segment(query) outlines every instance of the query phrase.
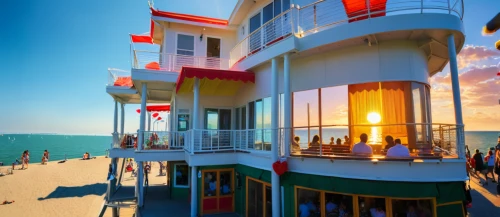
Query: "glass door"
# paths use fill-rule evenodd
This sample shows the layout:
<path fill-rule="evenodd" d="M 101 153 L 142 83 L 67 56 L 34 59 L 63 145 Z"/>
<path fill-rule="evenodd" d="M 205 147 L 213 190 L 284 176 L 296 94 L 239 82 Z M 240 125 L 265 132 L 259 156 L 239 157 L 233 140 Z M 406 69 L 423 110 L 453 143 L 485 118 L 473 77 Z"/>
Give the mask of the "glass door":
<path fill-rule="evenodd" d="M 234 169 L 222 169 L 220 170 L 211 170 L 203 171 L 202 181 L 203 185 L 202 206 L 202 214 L 219 213 L 234 212 L 234 177 L 233 179 Z"/>
<path fill-rule="evenodd" d="M 220 61 L 220 55 L 221 39 L 217 38 L 215 38 L 207 37 L 207 50 L 205 64 L 205 68 L 210 68 L 219 69 L 221 68 Z"/>
<path fill-rule="evenodd" d="M 272 216 L 272 194 L 271 185 L 262 181 L 251 178 L 247 178 L 247 190 L 248 194 L 246 199 L 247 201 L 247 217 L 268 217 Z"/>

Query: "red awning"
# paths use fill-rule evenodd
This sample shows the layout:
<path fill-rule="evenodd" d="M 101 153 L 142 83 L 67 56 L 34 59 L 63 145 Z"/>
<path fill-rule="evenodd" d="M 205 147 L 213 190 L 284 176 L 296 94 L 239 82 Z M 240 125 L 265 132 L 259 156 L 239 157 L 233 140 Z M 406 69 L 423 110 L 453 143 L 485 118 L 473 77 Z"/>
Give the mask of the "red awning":
<path fill-rule="evenodd" d="M 239 71 L 228 70 L 212 69 L 203 68 L 187 67 L 182 67 L 180 74 L 177 81 L 176 90 L 177 93 L 181 92 L 185 93 L 192 92 L 192 88 L 194 83 L 194 78 L 200 79 L 200 94 L 221 95 L 233 95 L 238 89 L 241 83 L 255 83 L 255 75 L 253 72 Z"/>
<path fill-rule="evenodd" d="M 161 11 L 157 10 L 153 8 L 150 8 L 153 16 L 163 17 L 168 18 L 182 20 L 196 22 L 209 24 L 222 25 L 227 26 L 228 24 L 228 20 L 206 17 L 193 15 L 177 13 Z"/>
<path fill-rule="evenodd" d="M 170 110 L 170 105 L 149 105 L 151 106 L 146 106 L 148 112 L 169 112 Z M 137 113 L 140 113 L 141 110 L 140 109 L 136 109 Z"/>
<path fill-rule="evenodd" d="M 365 0 L 342 0 L 346 13 L 349 18 L 349 22 L 352 22 L 367 19 L 368 15 L 367 4 Z M 387 0 L 370 0 L 370 17 L 378 17 L 385 16 L 386 4 Z"/>
<path fill-rule="evenodd" d="M 139 35 L 135 35 L 131 34 L 131 39 L 133 43 L 144 43 L 153 44 L 153 41 L 151 36 Z"/>

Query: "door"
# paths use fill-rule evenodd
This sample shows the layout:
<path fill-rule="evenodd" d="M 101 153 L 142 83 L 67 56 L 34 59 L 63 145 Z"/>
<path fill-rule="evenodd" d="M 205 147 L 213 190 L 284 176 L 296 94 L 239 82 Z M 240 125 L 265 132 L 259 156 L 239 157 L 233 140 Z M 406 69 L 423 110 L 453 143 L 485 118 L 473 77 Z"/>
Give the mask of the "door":
<path fill-rule="evenodd" d="M 202 175 L 203 190 L 201 206 L 202 210 L 202 215 L 206 214 L 217 213 L 221 213 L 234 212 L 234 169 L 222 169 L 220 170 L 206 170 L 202 172 L 203 176 Z"/>
<path fill-rule="evenodd" d="M 252 54 L 255 52 L 259 51 L 261 46 L 261 35 L 259 31 L 258 33 L 254 33 L 254 34 L 250 36 L 249 41 L 250 54 Z M 250 19 L 249 31 L 250 35 L 252 33 L 259 28 L 260 28 L 261 24 L 261 14 L 259 13 L 251 18 Z"/>
<path fill-rule="evenodd" d="M 247 177 L 247 192 L 248 192 L 246 200 L 247 204 L 247 217 L 268 217 L 272 216 L 272 194 L 271 185 L 262 181 Z"/>
<path fill-rule="evenodd" d="M 183 65 L 184 66 L 195 66 L 194 51 L 194 37 L 195 36 L 191 35 L 177 34 L 177 46 L 175 59 L 174 64 L 175 64 L 173 67 L 174 71 L 180 71 Z"/>
<path fill-rule="evenodd" d="M 205 68 L 221 69 L 220 57 L 221 39 L 215 38 L 207 37 L 207 52 L 206 56 L 207 56 L 205 63 Z"/>

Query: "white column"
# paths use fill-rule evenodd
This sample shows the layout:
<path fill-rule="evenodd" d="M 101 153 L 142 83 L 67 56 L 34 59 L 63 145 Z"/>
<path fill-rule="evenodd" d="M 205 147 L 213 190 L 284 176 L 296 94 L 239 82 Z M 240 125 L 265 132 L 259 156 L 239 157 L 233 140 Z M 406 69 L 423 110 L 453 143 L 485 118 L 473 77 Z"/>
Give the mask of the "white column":
<path fill-rule="evenodd" d="M 457 61 L 457 57 L 454 39 L 454 35 L 450 34 L 448 37 L 448 51 L 450 62 L 450 70 L 452 85 L 453 99 L 455 115 L 456 124 L 459 125 L 458 128 L 459 131 L 456 133 L 457 139 L 457 147 L 458 153 L 460 158 L 465 158 L 465 142 L 463 125 L 462 110 L 460 92 L 459 77 L 458 72 Z"/>
<path fill-rule="evenodd" d="M 278 133 L 279 119 L 278 112 L 279 108 L 278 79 L 278 72 L 277 59 L 273 57 L 272 62 L 271 93 L 271 129 L 272 127 L 271 136 L 271 158 L 273 163 L 279 160 L 278 155 L 278 150 L 279 146 L 278 141 Z M 274 204 L 272 211 L 272 217 L 280 217 L 280 208 L 279 204 L 281 203 L 280 198 L 280 178 L 273 169 L 271 178 L 272 190 L 272 204 Z"/>
<path fill-rule="evenodd" d="M 145 83 L 143 83 L 142 90 L 141 101 L 140 122 L 140 126 L 138 138 L 138 145 L 137 143 L 138 150 L 141 150 L 144 143 L 144 137 L 145 123 L 147 110 L 146 112 L 147 93 L 147 84 Z"/>
<path fill-rule="evenodd" d="M 284 129 L 285 127 L 284 134 L 284 143 L 285 155 L 286 157 L 290 155 L 290 151 L 291 139 L 293 130 L 291 128 L 291 98 L 290 75 L 290 65 L 289 52 L 284 55 L 284 109 Z"/>
<path fill-rule="evenodd" d="M 197 166 L 192 166 L 191 169 L 191 217 L 197 217 L 197 206 L 198 208 L 197 201 L 198 203 L 197 198 Z"/>
<path fill-rule="evenodd" d="M 125 117 L 124 108 L 125 104 L 121 103 L 121 120 L 120 125 L 121 123 L 120 130 L 120 134 L 123 135 L 124 135 L 124 131 Z"/>
<path fill-rule="evenodd" d="M 118 101 L 115 100 L 114 115 L 113 136 L 113 145 L 117 144 L 118 142 L 118 135 L 117 131 L 118 125 Z"/>
<path fill-rule="evenodd" d="M 138 161 L 137 163 L 138 165 L 137 178 L 136 178 L 138 182 L 138 206 L 141 207 L 143 206 L 144 192 L 143 187 L 144 189 L 144 173 L 142 161 Z"/>
<path fill-rule="evenodd" d="M 199 79 L 195 77 L 193 89 L 194 97 L 193 102 L 193 106 L 192 113 L 193 111 L 192 125 L 192 129 L 198 129 L 198 116 L 199 98 Z"/>

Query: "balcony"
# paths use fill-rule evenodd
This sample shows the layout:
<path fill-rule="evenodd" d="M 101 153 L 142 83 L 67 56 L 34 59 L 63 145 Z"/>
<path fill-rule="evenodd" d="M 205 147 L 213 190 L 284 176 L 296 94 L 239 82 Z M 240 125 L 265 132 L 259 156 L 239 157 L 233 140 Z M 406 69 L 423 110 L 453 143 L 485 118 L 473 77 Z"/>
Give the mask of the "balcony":
<path fill-rule="evenodd" d="M 183 66 L 206 68 L 213 69 L 229 69 L 229 60 L 222 58 L 207 57 L 195 56 L 190 56 L 174 54 L 165 54 L 158 52 L 146 51 L 134 50 L 133 52 L 132 69 L 142 69 L 156 71 L 181 72 L 180 71 Z"/>
<path fill-rule="evenodd" d="M 364 20 L 406 14 L 447 14 L 454 15 L 462 19 L 464 11 L 463 6 L 463 0 L 396 0 L 392 1 L 372 0 L 361 1 L 345 5 L 342 0 L 321 0 L 304 6 L 297 6 L 286 11 L 267 22 L 238 43 L 230 52 L 230 66 L 232 67 L 237 63 L 270 47 L 289 37 L 293 34 L 295 37 L 300 38 L 342 25 Z M 366 2 L 365 6 L 362 4 Z"/>
<path fill-rule="evenodd" d="M 132 87 L 133 85 L 131 78 L 131 74 L 130 71 L 121 70 L 119 69 L 109 68 L 108 71 L 108 81 L 107 86 L 117 86 Z"/>

